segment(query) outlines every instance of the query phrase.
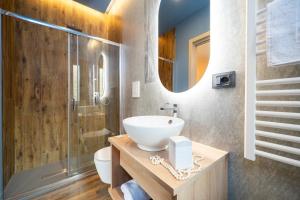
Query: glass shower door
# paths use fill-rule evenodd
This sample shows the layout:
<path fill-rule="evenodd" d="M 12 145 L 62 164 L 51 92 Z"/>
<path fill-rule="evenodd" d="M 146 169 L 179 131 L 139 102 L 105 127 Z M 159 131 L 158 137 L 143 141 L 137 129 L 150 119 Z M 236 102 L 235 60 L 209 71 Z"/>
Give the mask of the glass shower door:
<path fill-rule="evenodd" d="M 70 135 L 69 139 L 70 145 L 69 173 L 72 174 L 87 170 L 94 167 L 94 161 L 93 156 L 96 151 L 108 145 L 107 138 L 113 134 L 118 132 L 118 123 L 111 125 L 111 120 L 119 122 L 118 110 L 113 110 L 119 107 L 118 102 L 119 83 L 118 76 L 118 54 L 112 54 L 115 47 L 111 47 L 104 43 L 96 40 L 73 35 L 69 35 L 70 63 L 70 95 L 71 99 L 70 106 Z M 106 56 L 111 55 L 111 60 Z M 115 90 L 117 90 L 117 94 L 114 94 Z"/>
<path fill-rule="evenodd" d="M 72 181 L 71 176 L 94 169 L 93 155 L 98 150 L 108 145 L 107 138 L 119 132 L 119 46 L 89 38 L 94 36 L 79 36 L 70 34 L 64 31 L 34 23 L 6 16 L 1 16 L 2 26 L 1 33 L 2 37 L 3 93 L 2 99 L 3 103 L 3 154 L 4 194 L 5 198 L 20 199 L 33 195 L 39 194 Z"/>
<path fill-rule="evenodd" d="M 51 28 L 15 19 L 11 17 L 3 16 L 4 22 L 2 31 L 4 42 L 2 47 L 4 53 L 3 58 L 3 102 L 4 114 L 3 121 L 4 129 L 3 133 L 5 190 L 4 192 L 5 198 L 20 199 L 28 193 L 50 184 L 57 182 L 66 178 L 67 165 L 68 143 L 68 111 L 67 107 L 68 97 L 68 67 L 67 57 L 68 53 L 67 42 L 68 34 Z"/>

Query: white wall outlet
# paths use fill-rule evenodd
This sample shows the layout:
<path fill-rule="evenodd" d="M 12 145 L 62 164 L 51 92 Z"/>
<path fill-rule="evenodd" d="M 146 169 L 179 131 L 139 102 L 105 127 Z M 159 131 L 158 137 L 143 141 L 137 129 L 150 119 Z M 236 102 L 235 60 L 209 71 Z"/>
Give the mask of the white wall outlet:
<path fill-rule="evenodd" d="M 133 81 L 132 84 L 132 98 L 140 98 L 140 81 Z"/>

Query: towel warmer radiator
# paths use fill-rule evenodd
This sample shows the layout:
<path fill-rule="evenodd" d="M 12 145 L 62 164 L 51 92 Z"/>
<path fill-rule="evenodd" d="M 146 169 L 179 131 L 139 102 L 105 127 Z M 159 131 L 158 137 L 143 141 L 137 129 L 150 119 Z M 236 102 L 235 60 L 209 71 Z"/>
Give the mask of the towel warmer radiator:
<path fill-rule="evenodd" d="M 266 8 L 259 9 L 256 13 L 256 2 L 251 0 L 247 0 L 247 18 L 246 41 L 246 55 L 245 108 L 245 126 L 244 149 L 244 157 L 253 161 L 259 156 L 295 166 L 300 167 L 300 107 L 300 76 L 294 77 L 281 77 L 257 80 L 257 60 L 262 56 L 266 57 L 266 42 L 265 38 L 266 30 L 265 26 L 266 20 Z M 300 70 L 300 66 L 296 66 Z"/>

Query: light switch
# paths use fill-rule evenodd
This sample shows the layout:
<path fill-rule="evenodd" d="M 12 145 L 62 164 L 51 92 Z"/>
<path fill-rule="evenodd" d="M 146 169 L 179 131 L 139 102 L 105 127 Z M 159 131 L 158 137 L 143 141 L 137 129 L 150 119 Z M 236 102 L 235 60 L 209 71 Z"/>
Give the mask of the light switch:
<path fill-rule="evenodd" d="M 132 98 L 140 98 L 140 81 L 135 81 L 133 82 L 132 83 Z"/>

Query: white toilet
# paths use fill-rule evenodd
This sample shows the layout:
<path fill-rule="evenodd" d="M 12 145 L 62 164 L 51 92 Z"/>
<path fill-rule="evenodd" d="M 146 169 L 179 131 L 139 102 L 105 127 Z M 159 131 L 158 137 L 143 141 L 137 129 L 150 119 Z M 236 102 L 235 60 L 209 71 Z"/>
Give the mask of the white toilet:
<path fill-rule="evenodd" d="M 99 150 L 94 154 L 94 160 L 96 168 L 102 182 L 107 184 L 111 184 L 111 147 L 109 146 L 110 147 L 106 147 Z"/>

